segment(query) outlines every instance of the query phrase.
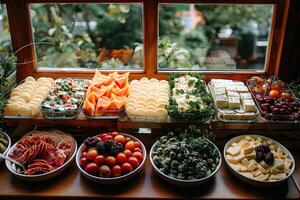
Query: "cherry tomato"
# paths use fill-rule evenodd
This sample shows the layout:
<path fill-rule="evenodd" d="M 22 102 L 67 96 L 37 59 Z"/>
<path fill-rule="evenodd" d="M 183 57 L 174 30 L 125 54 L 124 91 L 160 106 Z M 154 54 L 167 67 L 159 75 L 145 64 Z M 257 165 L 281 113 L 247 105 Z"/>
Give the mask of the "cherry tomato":
<path fill-rule="evenodd" d="M 128 160 L 129 163 L 135 168 L 137 168 L 140 164 L 140 162 L 137 158 L 133 157 L 129 157 Z"/>
<path fill-rule="evenodd" d="M 103 177 L 107 177 L 111 176 L 111 168 L 110 170 L 109 166 L 105 165 L 103 165 L 99 167 L 99 175 Z"/>
<path fill-rule="evenodd" d="M 112 156 L 107 156 L 105 159 L 105 163 L 109 166 L 114 166 L 116 163 L 116 158 Z"/>
<path fill-rule="evenodd" d="M 133 153 L 132 156 L 136 158 L 141 162 L 143 161 L 143 154 L 141 152 L 137 152 L 137 151 Z"/>
<path fill-rule="evenodd" d="M 118 132 L 114 131 L 110 134 L 113 138 L 118 135 Z"/>
<path fill-rule="evenodd" d="M 116 157 L 116 159 L 119 164 L 123 164 L 123 163 L 127 162 L 127 156 L 123 153 L 118 153 Z"/>
<path fill-rule="evenodd" d="M 105 159 L 106 158 L 102 155 L 98 155 L 94 160 L 95 163 L 99 166 L 100 166 L 104 163 Z"/>
<path fill-rule="evenodd" d="M 110 135 L 108 135 L 104 137 L 103 138 L 102 140 L 104 141 L 113 140 L 113 137 Z"/>
<path fill-rule="evenodd" d="M 129 149 L 129 150 L 133 151 L 135 147 L 135 145 L 133 141 L 128 141 L 125 146 L 125 149 Z"/>
<path fill-rule="evenodd" d="M 281 98 L 284 99 L 289 99 L 287 100 L 293 99 L 293 97 L 291 93 L 287 92 L 282 92 L 281 94 Z"/>
<path fill-rule="evenodd" d="M 87 158 L 85 157 L 84 157 L 80 159 L 80 165 L 82 168 L 86 168 L 85 167 L 89 162 Z"/>
<path fill-rule="evenodd" d="M 271 90 L 275 90 L 280 91 L 281 89 L 279 85 L 272 85 Z"/>
<path fill-rule="evenodd" d="M 85 171 L 90 174 L 95 175 L 96 175 L 98 171 L 98 168 L 97 164 L 94 163 L 90 163 L 85 166 Z"/>
<path fill-rule="evenodd" d="M 125 142 L 125 137 L 122 135 L 118 135 L 114 137 L 114 140 L 119 143 L 124 144 Z"/>
<path fill-rule="evenodd" d="M 90 149 L 87 154 L 87 158 L 92 161 L 97 157 L 98 153 L 99 152 L 95 149 Z"/>
<path fill-rule="evenodd" d="M 135 147 L 141 148 L 141 146 L 140 142 L 136 141 L 134 141 Z"/>
<path fill-rule="evenodd" d="M 124 144 L 125 143 L 126 143 L 132 140 L 130 139 L 132 138 L 126 137 L 125 140 Z"/>
<path fill-rule="evenodd" d="M 81 154 L 81 158 L 86 158 L 87 156 L 87 152 L 84 152 Z"/>
<path fill-rule="evenodd" d="M 277 98 L 279 97 L 279 92 L 276 90 L 272 90 L 269 92 L 269 96 L 276 99 Z"/>
<path fill-rule="evenodd" d="M 115 165 L 112 169 L 112 175 L 115 177 L 117 177 L 121 175 L 122 173 L 122 169 L 120 165 Z"/>
<path fill-rule="evenodd" d="M 130 173 L 133 169 L 132 165 L 130 163 L 126 162 L 122 164 L 121 167 L 122 170 L 124 174 Z"/>
<path fill-rule="evenodd" d="M 142 152 L 142 150 L 140 148 L 136 147 L 135 147 L 133 151 L 134 152 L 138 151 L 136 152 Z"/>
<path fill-rule="evenodd" d="M 129 157 L 133 154 L 132 153 L 129 149 L 127 149 L 122 152 L 128 157 Z"/>

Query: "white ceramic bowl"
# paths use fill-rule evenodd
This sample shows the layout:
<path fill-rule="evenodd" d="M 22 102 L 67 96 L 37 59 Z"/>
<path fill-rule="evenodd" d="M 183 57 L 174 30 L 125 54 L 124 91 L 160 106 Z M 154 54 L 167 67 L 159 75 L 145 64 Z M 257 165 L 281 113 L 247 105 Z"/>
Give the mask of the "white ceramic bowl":
<path fill-rule="evenodd" d="M 289 156 L 293 163 L 290 172 L 284 179 L 271 181 L 261 181 L 250 178 L 247 177 L 243 175 L 236 171 L 230 166 L 226 156 L 226 151 L 232 143 L 239 141 L 247 135 L 242 135 L 235 137 L 228 141 L 225 146 L 224 149 L 223 153 L 225 162 L 227 167 L 231 172 L 233 174 L 239 179 L 249 184 L 256 186 L 272 186 L 277 185 L 287 180 L 293 173 L 295 169 L 295 161 L 291 153 L 282 145 L 276 141 L 270 138 L 264 136 L 256 135 L 248 135 L 254 138 L 256 138 L 260 137 L 265 140 L 270 140 L 274 142 L 277 146 L 281 148 L 284 153 Z"/>
<path fill-rule="evenodd" d="M 66 162 L 61 166 L 50 172 L 44 173 L 45 174 L 33 175 L 27 175 L 16 172 L 15 164 L 14 164 L 7 160 L 5 161 L 7 169 L 16 177 L 22 180 L 32 182 L 36 182 L 48 180 L 60 174 L 70 166 L 75 157 L 77 148 L 77 144 L 76 140 L 72 137 L 72 138 L 74 142 L 74 147 L 67 162 Z M 15 148 L 17 143 L 15 143 L 9 150 L 7 153 L 8 156 Z"/>
<path fill-rule="evenodd" d="M 204 139 L 206 140 L 216 148 L 218 152 L 220 159 L 219 158 L 219 163 L 214 171 L 208 176 L 200 179 L 192 180 L 182 180 L 174 178 L 171 177 L 161 172 L 154 163 L 152 157 L 153 152 L 157 145 L 158 141 L 154 143 L 150 151 L 150 155 L 149 155 L 151 163 L 153 168 L 159 176 L 168 182 L 174 185 L 179 186 L 188 187 L 200 185 L 205 183 L 209 181 L 214 178 L 214 177 L 220 168 L 221 166 L 222 161 L 222 157 L 220 152 L 216 145 L 209 140 L 205 138 Z"/>
<path fill-rule="evenodd" d="M 145 164 L 146 156 L 147 156 L 146 149 L 143 143 L 138 139 L 131 135 L 124 133 L 120 133 L 120 134 L 130 138 L 137 141 L 141 144 L 141 148 L 143 156 L 143 160 L 139 166 L 131 172 L 127 174 L 117 177 L 110 177 L 108 178 L 91 175 L 84 171 L 80 165 L 80 158 L 82 153 L 82 149 L 84 144 L 82 144 L 79 148 L 77 152 L 76 159 L 76 163 L 78 168 L 83 176 L 92 181 L 97 183 L 104 184 L 118 184 L 128 180 L 132 178 L 140 172 L 143 168 Z"/>
<path fill-rule="evenodd" d="M 9 136 L 9 135 L 2 131 L 0 131 L 0 133 L 4 135 L 5 136 L 7 141 L 8 141 L 8 145 L 4 153 L 2 154 L 5 156 L 9 150 L 11 146 L 11 140 Z M 4 160 L 0 158 L 0 163 Z"/>

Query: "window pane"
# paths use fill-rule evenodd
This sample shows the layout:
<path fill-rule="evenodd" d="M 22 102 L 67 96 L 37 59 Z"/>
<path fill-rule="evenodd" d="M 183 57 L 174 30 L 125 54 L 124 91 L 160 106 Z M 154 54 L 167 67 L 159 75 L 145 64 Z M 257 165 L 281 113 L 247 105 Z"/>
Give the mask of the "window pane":
<path fill-rule="evenodd" d="M 261 5 L 229 4 L 159 4 L 159 33 L 158 66 L 160 70 L 211 70 L 215 71 L 220 70 L 257 70 L 261 71 L 265 69 L 266 58 L 273 12 L 273 5 Z"/>
<path fill-rule="evenodd" d="M 3 4 L 1 4 L 0 7 L 0 52 L 6 52 L 10 54 L 12 53 L 12 47 L 10 34 L 9 29 L 9 25 L 7 13 L 6 6 Z"/>
<path fill-rule="evenodd" d="M 52 68 L 89 68 L 112 69 L 143 69 L 143 42 L 142 19 L 142 4 L 91 4 L 30 4 L 31 14 L 35 44 L 36 55 L 39 60 L 38 65 L 39 68 L 45 67 Z"/>

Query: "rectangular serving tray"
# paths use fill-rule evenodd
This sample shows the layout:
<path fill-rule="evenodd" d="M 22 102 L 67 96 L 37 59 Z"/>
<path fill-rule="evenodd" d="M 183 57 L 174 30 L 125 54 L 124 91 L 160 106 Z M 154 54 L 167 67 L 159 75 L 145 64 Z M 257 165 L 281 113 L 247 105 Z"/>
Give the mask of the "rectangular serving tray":
<path fill-rule="evenodd" d="M 257 121 L 259 113 L 258 110 L 257 106 L 255 104 L 256 110 L 256 114 L 255 112 L 256 118 L 252 120 L 253 119 L 247 120 L 236 120 L 238 119 L 230 120 L 224 119 L 220 117 L 220 113 L 223 111 L 221 109 L 217 107 L 215 97 L 216 96 L 212 95 L 214 100 L 214 103 L 216 111 L 215 115 L 216 119 L 224 122 L 228 122 L 241 123 L 241 122 L 244 123 L 252 123 L 256 121 Z M 211 94 L 214 94 L 212 93 L 211 82 L 208 83 L 208 87 L 209 89 Z M 253 95 L 252 98 L 253 100 Z M 249 91 L 249 88 L 248 89 Z"/>

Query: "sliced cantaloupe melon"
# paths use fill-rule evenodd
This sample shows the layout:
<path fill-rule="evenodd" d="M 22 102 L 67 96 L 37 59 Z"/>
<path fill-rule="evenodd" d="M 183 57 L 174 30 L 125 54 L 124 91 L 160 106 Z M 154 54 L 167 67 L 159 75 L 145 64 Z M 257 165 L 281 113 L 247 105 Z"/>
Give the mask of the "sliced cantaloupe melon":
<path fill-rule="evenodd" d="M 109 108 L 111 104 L 111 100 L 108 98 L 104 96 L 100 98 L 99 97 L 97 104 L 95 114 L 95 116 L 100 116 L 104 114 L 103 112 L 107 110 L 109 110 Z"/>
<path fill-rule="evenodd" d="M 114 87 L 115 83 L 113 81 L 110 85 L 106 86 L 102 85 L 104 86 L 101 86 L 101 89 L 105 89 L 105 91 L 104 96 L 111 97 L 112 89 Z"/>
<path fill-rule="evenodd" d="M 95 92 L 91 92 L 88 96 L 87 94 L 87 100 L 88 98 L 89 102 L 95 105 L 96 105 L 97 101 L 97 99 L 95 97 Z"/>
<path fill-rule="evenodd" d="M 95 105 L 92 103 L 86 98 L 83 105 L 83 110 L 86 115 L 90 116 L 94 116 L 95 109 Z"/>
<path fill-rule="evenodd" d="M 113 78 L 108 76 L 106 76 L 103 80 L 103 85 L 106 86 L 110 85 L 113 81 Z"/>
<path fill-rule="evenodd" d="M 125 100 L 123 99 L 113 99 L 111 102 L 109 109 L 112 110 L 119 110 L 123 108 L 124 108 L 125 104 Z"/>
<path fill-rule="evenodd" d="M 112 94 L 114 94 L 118 96 L 125 96 L 127 91 L 128 87 L 121 88 L 117 87 L 113 87 L 115 88 L 112 88 Z"/>
<path fill-rule="evenodd" d="M 123 88 L 127 83 L 128 85 L 128 78 L 129 74 L 128 72 L 123 74 L 122 74 L 117 77 L 115 77 L 115 83 L 121 88 Z"/>

